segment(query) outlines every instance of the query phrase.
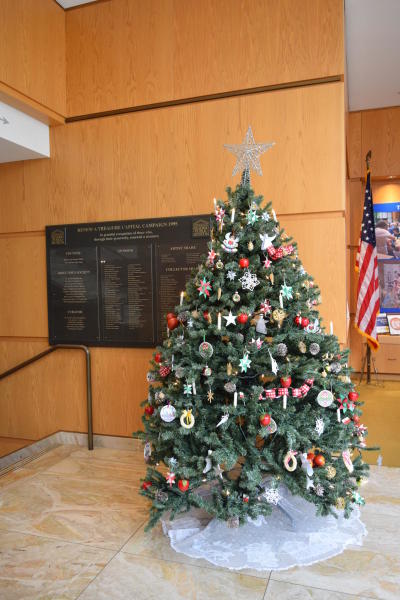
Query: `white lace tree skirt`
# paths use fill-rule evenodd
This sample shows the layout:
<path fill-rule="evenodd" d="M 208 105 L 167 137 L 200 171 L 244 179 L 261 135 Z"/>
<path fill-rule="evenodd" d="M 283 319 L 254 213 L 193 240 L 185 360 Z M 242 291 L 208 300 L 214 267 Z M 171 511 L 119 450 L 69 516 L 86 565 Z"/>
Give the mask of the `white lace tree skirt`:
<path fill-rule="evenodd" d="M 163 532 L 169 536 L 171 547 L 176 551 L 195 558 L 202 558 L 215 565 L 234 570 L 249 568 L 260 570 L 282 570 L 297 566 L 304 566 L 328 559 L 343 552 L 348 545 L 362 545 L 362 537 L 368 533 L 360 518 L 359 508 L 355 507 L 350 518 L 346 519 L 338 512 L 338 519 L 333 516 L 323 517 L 316 516 L 315 506 L 301 498 L 292 496 L 288 490 L 281 485 L 279 492 L 282 497 L 270 516 L 250 520 L 242 526 L 230 529 L 225 523 L 212 518 L 202 511 L 196 509 L 177 517 L 173 521 L 162 520 Z"/>

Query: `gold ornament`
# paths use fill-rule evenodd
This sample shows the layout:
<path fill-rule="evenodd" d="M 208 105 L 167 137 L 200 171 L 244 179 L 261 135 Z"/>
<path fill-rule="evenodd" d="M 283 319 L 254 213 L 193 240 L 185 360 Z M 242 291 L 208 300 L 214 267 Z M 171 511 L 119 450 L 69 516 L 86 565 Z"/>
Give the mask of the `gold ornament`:
<path fill-rule="evenodd" d="M 219 269 L 223 269 L 224 265 L 222 261 L 220 260 L 218 260 L 216 264 L 216 268 Z"/>
<path fill-rule="evenodd" d="M 230 496 L 230 490 L 228 489 L 223 489 L 221 493 L 224 497 L 226 497 Z"/>
<path fill-rule="evenodd" d="M 298 345 L 299 351 L 302 353 L 306 353 L 307 349 L 306 344 L 302 341 L 300 341 Z"/>
<path fill-rule="evenodd" d="M 210 388 L 209 391 L 207 393 L 207 399 L 210 404 L 214 398 L 214 394 Z"/>
<path fill-rule="evenodd" d="M 254 249 L 254 245 L 252 241 L 249 241 L 248 246 L 248 250 L 251 251 Z"/>
<path fill-rule="evenodd" d="M 226 368 L 228 377 L 229 376 L 232 374 L 232 364 L 229 362 L 228 361 Z"/>
<path fill-rule="evenodd" d="M 344 510 L 345 506 L 345 501 L 343 497 L 338 497 L 335 505 L 338 510 Z"/>
<path fill-rule="evenodd" d="M 192 313 L 191 312 L 193 318 L 196 319 L 199 317 L 199 312 L 197 310 L 193 310 Z"/>
<path fill-rule="evenodd" d="M 280 328 L 284 319 L 285 319 L 286 315 L 285 311 L 282 309 L 275 309 L 272 313 L 272 319 L 278 323 L 278 327 Z"/>
<path fill-rule="evenodd" d="M 222 289 L 220 288 L 218 288 L 217 295 L 217 299 L 220 300 L 222 292 Z"/>
<path fill-rule="evenodd" d="M 324 379 L 325 377 L 326 379 L 327 375 L 326 371 L 322 371 L 321 375 Z"/>
<path fill-rule="evenodd" d="M 274 285 L 274 274 L 272 273 L 270 273 L 269 277 L 272 285 Z"/>
<path fill-rule="evenodd" d="M 328 465 L 325 470 L 326 470 L 326 476 L 328 480 L 329 480 L 333 479 L 336 475 L 336 470 L 332 465 Z"/>

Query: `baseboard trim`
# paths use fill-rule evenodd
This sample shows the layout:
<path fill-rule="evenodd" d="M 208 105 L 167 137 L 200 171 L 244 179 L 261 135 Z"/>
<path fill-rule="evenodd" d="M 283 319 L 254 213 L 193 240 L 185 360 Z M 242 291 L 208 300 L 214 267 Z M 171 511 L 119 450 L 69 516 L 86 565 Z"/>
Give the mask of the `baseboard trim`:
<path fill-rule="evenodd" d="M 20 468 L 54 448 L 63 445 L 71 445 L 87 447 L 87 434 L 77 432 L 59 431 L 0 458 L 0 476 L 4 475 L 10 471 Z M 94 444 L 94 448 L 110 448 L 122 450 L 136 450 L 141 447 L 141 442 L 135 439 L 126 437 L 97 434 L 94 434 L 93 438 Z"/>

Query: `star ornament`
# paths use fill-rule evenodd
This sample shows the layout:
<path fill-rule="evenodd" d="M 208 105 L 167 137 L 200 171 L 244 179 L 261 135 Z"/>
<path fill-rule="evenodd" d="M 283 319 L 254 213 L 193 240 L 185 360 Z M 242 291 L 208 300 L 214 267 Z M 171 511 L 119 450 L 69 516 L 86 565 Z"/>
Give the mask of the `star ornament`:
<path fill-rule="evenodd" d="M 252 361 L 250 360 L 249 355 L 248 353 L 245 353 L 243 357 L 239 362 L 239 363 L 241 370 L 242 373 L 247 371 L 250 366 Z"/>
<path fill-rule="evenodd" d="M 223 146 L 236 156 L 237 160 L 232 173 L 233 176 L 244 170 L 248 171 L 252 170 L 261 176 L 262 175 L 262 171 L 260 163 L 260 156 L 275 144 L 274 142 L 256 144 L 251 127 L 249 126 L 242 144 L 238 145 L 230 145 L 226 144 Z"/>
<path fill-rule="evenodd" d="M 237 275 L 235 271 L 231 270 L 230 269 L 227 273 L 227 278 L 231 281 L 235 280 L 236 276 Z"/>
<path fill-rule="evenodd" d="M 257 350 L 260 350 L 263 344 L 263 340 L 260 339 L 260 337 L 256 338 L 258 339 L 252 338 L 251 343 L 252 344 L 256 345 Z"/>
<path fill-rule="evenodd" d="M 236 320 L 237 316 L 234 316 L 231 311 L 230 311 L 228 315 L 223 317 L 226 321 L 226 327 L 227 327 L 232 324 L 232 325 L 236 325 Z"/>
<path fill-rule="evenodd" d="M 293 289 L 291 286 L 287 286 L 285 282 L 281 287 L 281 292 L 283 297 L 289 300 L 292 299 L 293 299 Z"/>
<path fill-rule="evenodd" d="M 200 285 L 197 289 L 199 292 L 199 296 L 203 295 L 204 297 L 208 297 L 210 296 L 210 292 L 212 288 L 210 282 L 209 282 L 204 278 L 200 281 Z"/>

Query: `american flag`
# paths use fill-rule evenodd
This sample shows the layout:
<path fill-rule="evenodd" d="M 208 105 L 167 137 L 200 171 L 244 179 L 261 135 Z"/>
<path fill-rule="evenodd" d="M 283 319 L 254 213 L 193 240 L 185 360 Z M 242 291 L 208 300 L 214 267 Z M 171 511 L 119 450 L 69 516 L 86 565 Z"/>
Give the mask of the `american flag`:
<path fill-rule="evenodd" d="M 370 172 L 368 168 L 365 193 L 362 225 L 361 228 L 360 239 L 355 268 L 359 272 L 359 276 L 357 294 L 357 306 L 355 320 L 355 326 L 361 334 L 367 338 L 367 342 L 372 349 L 377 350 L 379 346 L 377 339 L 376 326 L 376 320 L 379 309 L 379 293 L 378 270 L 376 242 L 374 223 L 373 204 L 370 180 Z"/>

